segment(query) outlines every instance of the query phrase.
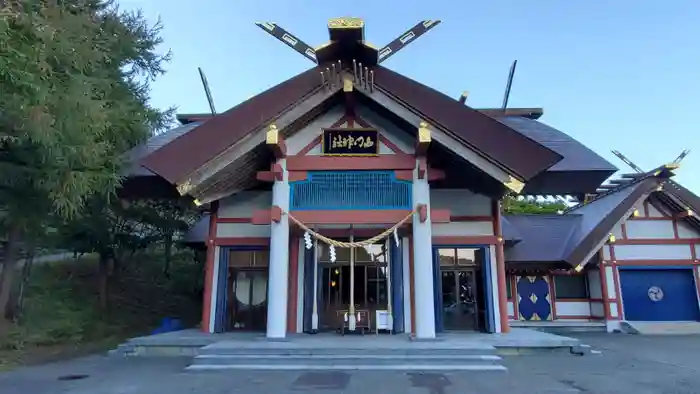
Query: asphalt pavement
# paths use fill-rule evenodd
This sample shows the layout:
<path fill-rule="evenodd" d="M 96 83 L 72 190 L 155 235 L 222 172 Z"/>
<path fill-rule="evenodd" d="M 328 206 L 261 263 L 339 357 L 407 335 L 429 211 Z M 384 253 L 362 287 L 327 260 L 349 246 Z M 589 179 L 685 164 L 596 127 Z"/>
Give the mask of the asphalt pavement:
<path fill-rule="evenodd" d="M 314 371 L 310 372 L 223 371 L 217 372 L 184 372 L 183 368 L 189 363 L 190 358 L 134 358 L 128 359 L 100 356 L 95 356 L 40 366 L 23 368 L 0 375 L 0 394 L 179 394 L 183 393 L 214 394 L 232 393 L 275 394 L 307 392 L 317 393 L 380 394 L 487 394 L 586 393 L 605 394 L 609 393 L 632 394 L 700 393 L 700 336 L 668 337 L 647 337 L 618 334 L 591 334 L 578 336 L 593 347 L 594 354 L 579 356 L 559 353 L 506 357 L 503 362 L 509 369 L 508 373 L 490 372 L 417 373 L 373 371 L 353 372 Z"/>

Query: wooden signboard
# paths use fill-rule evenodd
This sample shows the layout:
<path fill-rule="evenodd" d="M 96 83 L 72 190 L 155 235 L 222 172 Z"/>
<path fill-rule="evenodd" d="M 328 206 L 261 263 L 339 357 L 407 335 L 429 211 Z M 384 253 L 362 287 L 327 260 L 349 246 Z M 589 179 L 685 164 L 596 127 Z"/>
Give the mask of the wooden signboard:
<path fill-rule="evenodd" d="M 328 129 L 323 129 L 322 138 L 322 154 L 328 156 L 374 156 L 379 154 L 379 142 L 377 130 L 366 128 L 330 128 Z"/>

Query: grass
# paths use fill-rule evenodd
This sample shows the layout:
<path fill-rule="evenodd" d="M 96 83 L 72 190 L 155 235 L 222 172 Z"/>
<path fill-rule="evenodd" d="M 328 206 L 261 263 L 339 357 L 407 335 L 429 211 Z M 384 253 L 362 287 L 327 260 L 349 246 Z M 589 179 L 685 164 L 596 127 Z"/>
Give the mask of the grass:
<path fill-rule="evenodd" d="M 173 257 L 171 276 L 167 279 L 162 273 L 162 254 L 154 252 L 138 255 L 123 264 L 110 278 L 109 293 L 109 309 L 100 310 L 98 293 L 97 261 L 93 258 L 38 264 L 33 268 L 25 299 L 23 312 L 18 323 L 12 325 L 7 335 L 0 337 L 0 369 L 7 369 L 19 365 L 33 364 L 105 350 L 114 347 L 127 338 L 148 333 L 165 317 L 178 317 L 187 326 L 195 325 L 201 315 L 201 267 L 193 261 L 189 253 L 183 252 Z"/>

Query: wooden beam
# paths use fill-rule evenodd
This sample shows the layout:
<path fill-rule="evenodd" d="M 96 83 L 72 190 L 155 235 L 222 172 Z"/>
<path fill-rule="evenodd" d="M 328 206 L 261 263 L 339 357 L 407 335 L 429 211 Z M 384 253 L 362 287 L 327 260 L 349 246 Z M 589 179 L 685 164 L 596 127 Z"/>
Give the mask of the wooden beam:
<path fill-rule="evenodd" d="M 283 181 L 283 170 L 281 165 L 275 163 L 271 167 L 271 171 L 258 171 L 256 174 L 256 179 L 264 182 L 268 182 Z"/>
<path fill-rule="evenodd" d="M 427 162 L 425 158 L 423 157 L 422 157 L 418 159 L 418 166 L 417 170 L 418 174 L 417 174 L 419 179 L 424 179 L 428 170 Z"/>
<path fill-rule="evenodd" d="M 428 181 L 435 181 L 445 179 L 446 175 L 444 171 L 439 169 L 428 167 Z"/>
<path fill-rule="evenodd" d="M 287 171 L 299 171 L 322 170 L 331 171 L 354 170 L 411 170 L 415 168 L 415 156 L 406 154 L 396 154 L 392 155 L 381 155 L 370 157 L 328 157 L 308 155 L 306 156 L 291 156 L 287 158 Z"/>
<path fill-rule="evenodd" d="M 273 205 L 270 209 L 258 210 L 254 211 L 251 219 L 251 223 L 255 225 L 268 225 L 272 223 L 272 222 L 279 223 L 281 219 L 282 214 L 282 210 L 279 206 Z"/>
<path fill-rule="evenodd" d="M 694 216 L 694 212 L 691 210 L 689 209 L 684 211 L 673 215 L 673 218 L 680 219 Z"/>
<path fill-rule="evenodd" d="M 450 223 L 451 221 L 451 211 L 448 209 L 435 209 L 431 208 L 430 213 L 431 222 L 434 223 Z"/>

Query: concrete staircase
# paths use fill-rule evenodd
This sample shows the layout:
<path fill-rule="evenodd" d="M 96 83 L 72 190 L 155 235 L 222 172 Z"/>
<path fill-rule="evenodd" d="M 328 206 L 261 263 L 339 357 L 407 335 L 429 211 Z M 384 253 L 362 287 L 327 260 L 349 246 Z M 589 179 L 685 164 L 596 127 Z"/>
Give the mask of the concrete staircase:
<path fill-rule="evenodd" d="M 623 332 L 631 334 L 646 335 L 696 335 L 700 334 L 700 322 L 641 322 L 623 321 L 621 324 L 621 328 Z"/>
<path fill-rule="evenodd" d="M 340 346 L 299 346 L 290 342 L 263 342 L 253 345 L 241 343 L 237 341 L 223 341 L 201 348 L 187 371 L 238 370 L 394 370 L 417 371 L 482 371 L 503 372 L 508 370 L 500 364 L 501 358 L 496 353 L 496 348 L 489 345 L 476 345 L 468 347 L 453 348 L 439 342 L 409 342 L 404 346 L 367 347 L 366 344 L 347 342 Z"/>
<path fill-rule="evenodd" d="M 511 327 L 522 328 L 526 328 L 542 332 L 557 334 L 566 334 L 586 332 L 606 332 L 606 326 L 604 322 L 592 321 L 559 321 L 510 321 L 509 323 Z"/>

